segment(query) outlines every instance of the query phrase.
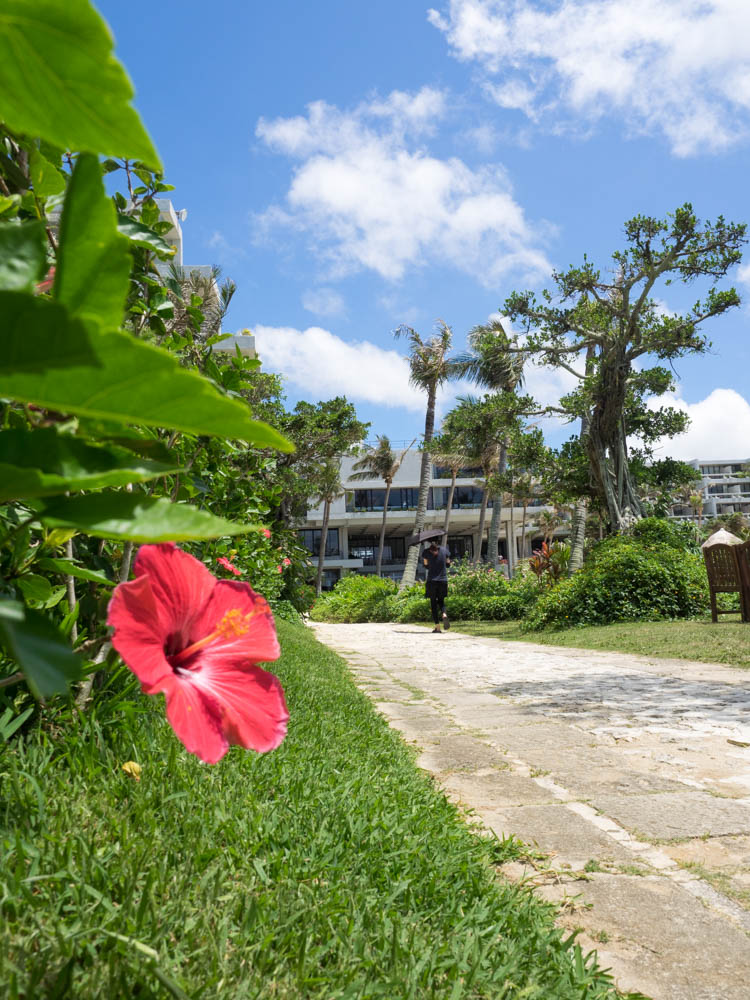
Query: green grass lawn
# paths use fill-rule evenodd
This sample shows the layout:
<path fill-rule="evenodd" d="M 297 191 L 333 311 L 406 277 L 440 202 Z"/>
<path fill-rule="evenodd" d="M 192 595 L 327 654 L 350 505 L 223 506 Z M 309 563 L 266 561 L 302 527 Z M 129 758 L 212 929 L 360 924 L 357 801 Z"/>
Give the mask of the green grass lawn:
<path fill-rule="evenodd" d="M 452 627 L 456 630 L 474 635 L 492 637 L 510 641 L 521 641 L 598 650 L 610 650 L 649 656 L 685 659 L 726 664 L 746 668 L 750 667 L 750 625 L 727 619 L 715 625 L 710 621 L 674 621 L 616 624 L 601 626 L 583 626 L 564 630 L 526 633 L 520 631 L 520 622 L 455 622 Z"/>
<path fill-rule="evenodd" d="M 45 716 L 0 748 L 0 980 L 3 998 L 48 998 L 272 998 L 488 998 L 514 1000 L 599 1000 L 614 996 L 610 980 L 552 925 L 553 910 L 523 890 L 497 879 L 495 865 L 514 855 L 519 845 L 473 834 L 352 682 L 344 661 L 318 644 L 305 628 L 280 624 L 284 655 L 277 668 L 286 690 L 291 713 L 289 735 L 279 751 L 262 757 L 236 749 L 211 768 L 185 752 L 165 722 L 162 699 L 142 697 L 127 672 L 115 674 L 84 717 L 71 708 L 46 709 Z M 128 760 L 143 767 L 139 783 L 121 771 Z"/>

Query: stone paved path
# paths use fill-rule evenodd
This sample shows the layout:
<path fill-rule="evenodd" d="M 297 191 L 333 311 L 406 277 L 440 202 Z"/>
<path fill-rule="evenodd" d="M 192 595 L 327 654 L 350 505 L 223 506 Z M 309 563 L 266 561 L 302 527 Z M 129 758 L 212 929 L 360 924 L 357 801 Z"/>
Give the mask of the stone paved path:
<path fill-rule="evenodd" d="M 581 945 L 598 950 L 601 964 L 612 969 L 621 990 L 639 991 L 655 1000 L 750 1000 L 750 673 L 730 667 L 477 638 L 451 632 L 437 636 L 417 624 L 315 625 L 316 636 L 347 659 L 358 682 L 393 727 L 420 750 L 419 765 L 437 776 L 447 793 L 499 836 L 513 834 L 531 847 L 527 861 L 504 866 L 506 876 L 529 883 L 539 895 L 559 903 L 564 926 L 582 928 Z"/>

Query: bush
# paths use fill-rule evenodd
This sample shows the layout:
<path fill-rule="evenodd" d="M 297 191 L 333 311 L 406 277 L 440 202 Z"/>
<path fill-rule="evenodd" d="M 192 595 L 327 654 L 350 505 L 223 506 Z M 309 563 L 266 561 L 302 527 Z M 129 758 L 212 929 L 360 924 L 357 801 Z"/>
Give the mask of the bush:
<path fill-rule="evenodd" d="M 708 608 L 708 590 L 706 572 L 700 556 L 675 544 L 675 536 L 668 542 L 651 543 L 650 538 L 661 534 L 664 538 L 671 527 L 653 526 L 658 519 L 647 519 L 653 523 L 639 529 L 641 535 L 615 536 L 598 544 L 580 572 L 543 594 L 521 626 L 527 631 L 541 630 L 546 627 L 566 627 L 574 625 L 603 624 L 626 621 L 650 621 L 694 617 Z"/>
<path fill-rule="evenodd" d="M 453 595 L 481 597 L 490 596 L 499 596 L 505 594 L 509 585 L 504 573 L 496 571 L 486 563 L 474 564 L 468 561 L 463 560 L 455 564 L 450 575 L 450 590 Z"/>
<path fill-rule="evenodd" d="M 395 582 L 373 576 L 349 576 L 338 582 L 333 591 L 322 596 L 311 611 L 311 618 L 317 621 L 340 622 L 428 622 L 432 620 L 429 600 L 424 597 L 424 583 L 417 583 L 399 593 Z M 507 620 L 521 617 L 538 598 L 539 588 L 530 576 L 520 576 L 509 582 L 502 574 L 480 566 L 451 576 L 445 607 L 450 618 L 458 621 Z"/>
<path fill-rule="evenodd" d="M 394 581 L 372 575 L 351 575 L 340 580 L 330 592 L 321 596 L 312 607 L 310 615 L 314 621 L 340 622 L 381 622 L 393 620 L 389 615 L 387 599 L 396 596 L 397 586 Z"/>
<path fill-rule="evenodd" d="M 700 555 L 700 548 L 694 525 L 684 522 L 676 521 L 665 518 L 651 517 L 636 521 L 630 533 L 630 537 L 645 545 L 663 544 L 682 551 L 688 551 Z"/>

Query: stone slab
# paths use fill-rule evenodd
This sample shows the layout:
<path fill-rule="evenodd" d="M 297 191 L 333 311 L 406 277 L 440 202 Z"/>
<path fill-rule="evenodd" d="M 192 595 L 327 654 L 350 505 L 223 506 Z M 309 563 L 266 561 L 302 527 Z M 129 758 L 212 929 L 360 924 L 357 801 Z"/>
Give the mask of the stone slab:
<path fill-rule="evenodd" d="M 686 864 L 692 863 L 702 865 L 710 869 L 720 870 L 724 869 L 745 868 L 750 869 L 750 836 L 746 835 L 716 837 L 706 840 L 698 839 L 679 844 L 665 845 L 663 850 L 676 861 Z"/>
<path fill-rule="evenodd" d="M 629 863 L 634 861 L 634 854 L 611 837 L 594 827 L 584 819 L 561 804 L 508 807 L 504 808 L 477 809 L 477 813 L 499 838 L 512 835 L 550 855 L 549 863 L 553 867 L 568 867 L 581 871 L 589 860 Z"/>
<path fill-rule="evenodd" d="M 475 771 L 494 766 L 504 766 L 506 762 L 502 754 L 486 744 L 469 736 L 448 734 L 439 739 L 432 739 L 418 759 L 418 766 L 434 773 L 462 771 Z"/>
<path fill-rule="evenodd" d="M 623 768 L 616 763 L 610 766 L 581 766 L 564 758 L 563 765 L 552 769 L 551 776 L 574 796 L 584 800 L 592 800 L 603 795 L 629 795 L 634 793 L 677 792 L 684 791 L 684 785 L 679 782 L 663 777 L 658 774 L 649 774 Z"/>
<path fill-rule="evenodd" d="M 533 779 L 516 774 L 506 769 L 472 774 L 454 774 L 441 779 L 441 785 L 457 800 L 476 809 L 491 810 L 498 807 L 553 803 L 558 801 L 553 793 L 537 784 Z"/>
<path fill-rule="evenodd" d="M 700 791 L 687 791 L 676 793 L 661 793 L 642 795 L 603 795 L 592 798 L 593 805 L 602 812 L 614 819 L 628 830 L 661 840 L 733 834 L 750 833 L 750 804 L 730 799 L 722 799 Z"/>
<path fill-rule="evenodd" d="M 748 1000 L 750 993 L 750 939 L 743 931 L 726 921 L 717 921 L 709 908 L 678 885 L 665 878 L 596 874 L 588 882 L 565 886 L 545 885 L 537 893 L 555 902 L 574 895 L 579 897 L 562 918 L 567 927 L 582 927 L 593 940 L 604 930 L 609 941 L 597 946 L 603 966 L 611 965 L 619 989 L 643 992 L 654 1000 Z"/>

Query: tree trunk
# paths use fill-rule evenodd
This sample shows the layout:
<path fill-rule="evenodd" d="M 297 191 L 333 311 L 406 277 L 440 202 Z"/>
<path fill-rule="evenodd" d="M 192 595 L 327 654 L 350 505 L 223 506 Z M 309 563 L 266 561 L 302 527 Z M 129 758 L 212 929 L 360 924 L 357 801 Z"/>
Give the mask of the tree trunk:
<path fill-rule="evenodd" d="M 446 544 L 447 542 L 447 537 L 452 511 L 452 505 L 455 489 L 457 474 L 457 470 L 452 470 L 452 478 L 447 501 L 443 528 L 446 534 Z"/>
<path fill-rule="evenodd" d="M 481 555 L 482 545 L 484 538 L 484 529 L 489 492 L 487 482 L 485 481 L 480 509 L 479 522 L 477 537 L 478 541 L 473 558 L 473 563 L 478 564 L 481 560 Z"/>
<path fill-rule="evenodd" d="M 389 496 L 391 491 L 392 481 L 386 481 L 386 485 L 383 515 L 380 534 L 376 567 L 376 576 L 381 577 L 382 557 L 385 535 Z"/>
<path fill-rule="evenodd" d="M 488 561 L 494 570 L 499 569 L 499 537 L 502 507 L 502 491 L 498 491 L 492 498 L 493 504 L 488 539 Z M 503 441 L 500 445 L 498 468 L 498 475 L 503 477 L 507 468 L 507 444 Z"/>
<path fill-rule="evenodd" d="M 623 412 L 626 400 L 627 380 L 631 366 L 621 351 L 613 351 L 600 368 L 601 387 L 598 394 L 599 399 L 587 421 L 586 432 L 581 434 L 589 460 L 592 476 L 598 492 L 607 509 L 609 520 L 613 530 L 619 532 L 628 530 L 634 521 L 643 517 L 642 506 L 630 472 Z M 587 358 L 587 372 L 590 366 L 590 354 Z"/>
<path fill-rule="evenodd" d="M 316 585 L 316 596 L 320 597 L 322 589 L 322 582 L 328 525 L 330 514 L 330 502 L 327 498 L 324 502 L 324 509 L 319 551 Z"/>
<path fill-rule="evenodd" d="M 584 555 L 585 533 L 588 506 L 586 498 L 582 497 L 576 501 L 573 512 L 571 532 L 571 552 L 568 567 L 568 574 L 572 575 L 582 567 Z M 579 434 L 579 439 L 584 449 L 586 448 L 589 429 L 589 417 L 585 413 L 581 420 L 581 426 Z M 587 372 L 593 357 L 593 348 L 589 347 L 587 354 Z"/>
<path fill-rule="evenodd" d="M 520 552 L 521 552 L 520 557 L 522 561 L 525 557 L 525 547 L 527 528 L 526 522 L 527 518 L 528 500 L 524 499 L 523 505 L 522 528 Z"/>
<path fill-rule="evenodd" d="M 514 499 L 511 494 L 510 501 L 509 532 L 508 545 L 508 557 L 509 579 L 512 579 L 515 574 L 516 562 L 516 542 L 515 531 L 514 508 Z"/>
<path fill-rule="evenodd" d="M 430 480 L 430 447 L 433 436 L 436 394 L 436 384 L 429 387 L 421 465 L 418 504 L 415 517 L 414 534 L 421 532 L 424 528 Z M 415 582 L 419 553 L 419 544 L 410 547 L 401 581 L 399 587 L 399 591 L 409 587 Z"/>
<path fill-rule="evenodd" d="M 571 552 L 568 567 L 568 572 L 571 576 L 582 567 L 583 563 L 585 531 L 587 512 L 587 502 L 585 498 L 579 498 L 574 505 L 571 533 Z"/>

